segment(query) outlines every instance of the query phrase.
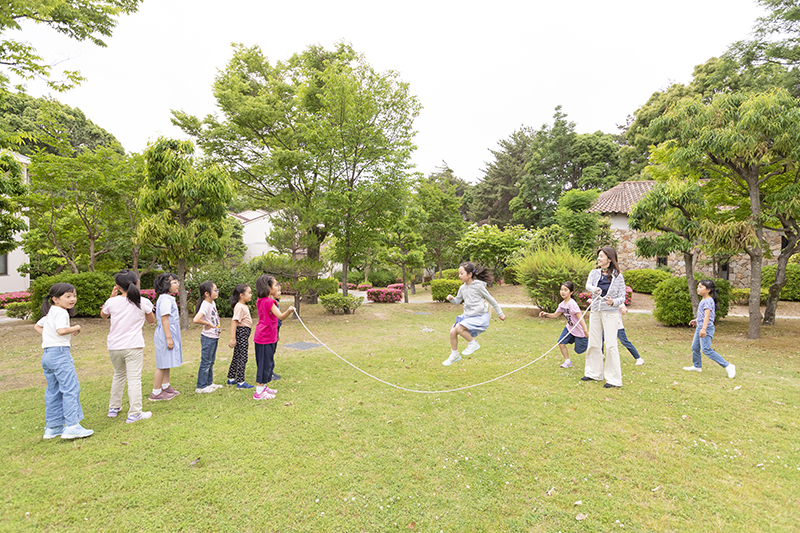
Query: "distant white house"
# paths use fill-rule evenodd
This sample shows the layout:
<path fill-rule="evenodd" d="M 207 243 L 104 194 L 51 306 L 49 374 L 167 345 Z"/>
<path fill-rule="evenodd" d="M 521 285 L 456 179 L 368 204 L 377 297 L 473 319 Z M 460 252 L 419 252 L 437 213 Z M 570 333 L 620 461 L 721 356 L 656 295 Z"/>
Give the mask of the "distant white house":
<path fill-rule="evenodd" d="M 229 215 L 243 224 L 243 241 L 246 247 L 244 259 L 249 260 L 276 249 L 267 243 L 266 237 L 272 229 L 271 217 L 269 212 L 262 210 L 251 210 L 238 213 L 229 213 Z"/>
<path fill-rule="evenodd" d="M 9 253 L 0 255 L 0 293 L 23 291 L 28 289 L 30 285 L 30 277 L 27 275 L 22 275 L 17 272 L 17 268 L 24 263 L 28 262 L 28 256 L 19 247 Z M 30 158 L 12 151 L 6 150 L 0 150 L 0 154 L 9 153 L 21 164 L 23 171 L 23 179 L 24 183 L 28 183 L 27 169 L 30 162 Z M 21 241 L 19 233 L 14 237 Z"/>

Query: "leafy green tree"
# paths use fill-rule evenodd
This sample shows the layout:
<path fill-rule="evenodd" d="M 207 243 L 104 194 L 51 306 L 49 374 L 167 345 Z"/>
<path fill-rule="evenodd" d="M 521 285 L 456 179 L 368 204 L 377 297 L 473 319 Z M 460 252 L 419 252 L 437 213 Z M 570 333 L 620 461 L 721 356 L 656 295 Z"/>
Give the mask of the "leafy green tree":
<path fill-rule="evenodd" d="M 773 317 L 764 317 L 774 322 L 774 309 L 785 278 L 785 267 L 791 255 L 799 251 L 796 219 L 800 219 L 796 198 L 800 192 L 797 181 L 800 167 L 800 111 L 797 100 L 783 89 L 760 93 L 720 93 L 706 103 L 700 98 L 683 100 L 651 125 L 657 130 L 668 131 L 673 138 L 662 144 L 664 165 L 676 173 L 705 172 L 723 199 L 715 204 L 736 207 L 730 213 L 731 220 L 740 227 L 743 220 L 750 236 L 738 241 L 750 258 L 751 290 L 749 305 L 750 321 L 748 338 L 760 337 L 760 303 L 761 267 L 765 251 L 769 250 L 764 237 L 764 229 L 774 228 L 786 238 L 778 259 L 777 278 L 770 288 L 768 307 L 773 309 Z M 722 232 L 718 223 L 716 234 Z"/>
<path fill-rule="evenodd" d="M 177 268 L 176 274 L 180 282 L 181 329 L 188 329 L 188 313 L 185 277 L 188 267 L 211 257 L 221 257 L 224 253 L 223 238 L 227 212 L 226 205 L 234 195 L 234 185 L 227 173 L 216 166 L 198 167 L 193 162 L 194 144 L 190 141 L 181 141 L 161 137 L 145 151 L 147 179 L 140 193 L 138 204 L 143 216 L 137 234 L 139 242 L 146 242 L 160 250 L 163 257 L 168 258 Z"/>
<path fill-rule="evenodd" d="M 556 219 L 564 237 L 567 246 L 573 253 L 585 257 L 593 257 L 597 249 L 602 246 L 614 246 L 615 242 L 610 232 L 610 223 L 600 213 L 587 211 L 597 199 L 600 193 L 596 190 L 581 191 L 577 190 L 570 190 L 563 194 L 559 201 L 559 207 L 555 214 Z"/>
<path fill-rule="evenodd" d="M 533 237 L 532 232 L 520 225 L 505 226 L 502 230 L 496 226 L 485 225 L 483 226 L 474 226 L 466 232 L 456 245 L 458 249 L 472 260 L 492 268 L 497 277 L 501 277 L 503 268 L 512 261 L 515 254 L 529 246 Z"/>
<path fill-rule="evenodd" d="M 64 71 L 62 74 L 67 80 L 50 80 L 51 65 L 36 53 L 36 49 L 31 43 L 7 38 L 8 30 L 21 30 L 20 22 L 25 21 L 45 25 L 58 32 L 78 41 L 89 41 L 98 46 L 105 47 L 104 37 L 110 37 L 120 15 L 136 12 L 141 0 L 82 0 L 78 1 L 58 0 L 5 0 L 0 11 L 0 64 L 12 73 L 24 79 L 32 79 L 36 77 L 47 78 L 49 87 L 61 91 L 66 90 L 84 80 L 77 71 Z M 0 89 L 4 90 L 9 82 L 8 74 L 0 73 Z"/>
<path fill-rule="evenodd" d="M 385 247 L 379 256 L 380 260 L 399 267 L 402 274 L 404 297 L 404 302 L 408 304 L 408 270 L 422 267 L 424 263 L 425 248 L 422 237 L 413 229 L 419 224 L 413 219 L 420 214 L 412 212 L 396 221 L 391 227 L 383 232 L 382 239 Z"/>
<path fill-rule="evenodd" d="M 427 251 L 427 259 L 434 262 L 438 269 L 440 279 L 444 260 L 452 260 L 455 256 L 455 245 L 465 231 L 467 224 L 460 211 L 461 201 L 457 195 L 457 185 L 452 183 L 442 172 L 419 182 L 416 187 L 416 193 L 413 198 L 413 204 L 419 211 L 419 232 Z"/>
<path fill-rule="evenodd" d="M 20 243 L 14 238 L 16 234 L 26 230 L 27 226 L 19 215 L 20 209 L 17 198 L 23 194 L 25 190 L 23 183 L 23 171 L 21 166 L 9 152 L 0 152 L 0 255 L 8 253 L 16 248 Z"/>

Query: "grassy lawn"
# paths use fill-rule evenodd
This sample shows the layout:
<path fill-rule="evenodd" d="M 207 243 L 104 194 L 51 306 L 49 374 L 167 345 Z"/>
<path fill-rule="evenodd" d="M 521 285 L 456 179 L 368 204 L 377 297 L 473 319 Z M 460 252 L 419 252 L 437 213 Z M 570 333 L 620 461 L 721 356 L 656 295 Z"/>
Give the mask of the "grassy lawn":
<path fill-rule="evenodd" d="M 79 441 L 43 440 L 44 410 L 40 342 L 29 322 L 0 326 L 0 389 L 1 531 L 247 531 L 602 532 L 620 530 L 643 532 L 797 531 L 800 502 L 799 402 L 800 398 L 800 320 L 781 320 L 758 341 L 746 340 L 747 318 L 728 318 L 718 324 L 714 347 L 738 368 L 734 381 L 720 367 L 706 359 L 703 374 L 682 372 L 689 363 L 692 330 L 660 327 L 649 314 L 627 316 L 625 329 L 647 363 L 639 368 L 623 349 L 623 389 L 581 382 L 584 357 L 575 356 L 576 369 L 561 370 L 558 349 L 524 370 L 489 385 L 449 394 L 411 394 L 377 383 L 320 348 L 299 352 L 283 345 L 313 340 L 295 319 L 285 322 L 277 355 L 277 400 L 254 402 L 252 394 L 227 387 L 213 394 L 194 394 L 199 355 L 199 328 L 184 332 L 185 365 L 173 371 L 172 384 L 184 393 L 170 402 L 144 402 L 153 419 L 125 425 L 126 403 L 118 420 L 106 417 L 112 370 L 105 347 L 107 321 L 78 320 L 85 328 L 72 344 L 81 385 L 85 427 L 96 430 L 92 437 Z M 536 318 L 532 309 L 508 308 L 506 323 L 494 318 L 480 351 L 447 369 L 440 364 L 449 354 L 447 333 L 459 308 L 448 304 L 368 304 L 349 317 L 326 315 L 318 305 L 302 307 L 307 326 L 341 356 L 381 378 L 408 388 L 438 390 L 478 383 L 522 366 L 552 347 L 564 322 Z M 223 384 L 232 352 L 221 341 L 214 381 Z M 148 340 L 143 381 L 146 396 L 151 385 L 153 365 L 152 340 Z M 255 363 L 251 348 L 247 377 L 254 377 Z"/>

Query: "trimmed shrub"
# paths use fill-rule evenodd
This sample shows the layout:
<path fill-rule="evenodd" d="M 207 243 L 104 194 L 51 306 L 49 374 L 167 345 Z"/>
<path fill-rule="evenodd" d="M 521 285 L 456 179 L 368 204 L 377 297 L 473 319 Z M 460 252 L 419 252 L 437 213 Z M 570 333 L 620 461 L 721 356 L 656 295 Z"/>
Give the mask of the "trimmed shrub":
<path fill-rule="evenodd" d="M 401 290 L 401 292 L 404 288 L 404 284 L 401 282 L 397 283 L 395 283 L 388 286 L 387 285 L 387 289 Z"/>
<path fill-rule="evenodd" d="M 113 276 L 94 272 L 84 273 L 65 273 L 53 276 L 47 276 L 39 277 L 31 283 L 31 296 L 30 307 L 32 320 L 38 321 L 41 316 L 40 307 L 53 283 L 69 283 L 76 287 L 77 301 L 75 308 L 75 317 L 99 317 L 101 307 L 109 297 L 114 286 Z"/>
<path fill-rule="evenodd" d="M 165 272 L 162 270 L 151 270 L 146 273 L 140 276 L 140 285 L 141 289 L 154 289 L 154 282 L 156 277 Z"/>
<path fill-rule="evenodd" d="M 460 280 L 442 279 L 434 279 L 431 283 L 432 300 L 442 302 L 447 301 L 446 296 L 449 294 L 456 296 L 459 289 L 462 284 Z"/>
<path fill-rule="evenodd" d="M 525 286 L 534 305 L 547 312 L 554 312 L 561 300 L 560 287 L 565 281 L 572 281 L 576 287 L 584 287 L 590 271 L 594 268 L 594 261 L 585 258 L 575 254 L 563 245 L 550 246 L 526 251 L 513 265 L 516 270 L 516 276 Z"/>
<path fill-rule="evenodd" d="M 6 315 L 10 318 L 27 319 L 31 314 L 31 306 L 29 302 L 18 301 L 9 303 L 5 307 L 6 311 Z"/>
<path fill-rule="evenodd" d="M 787 280 L 786 284 L 782 289 L 779 298 L 785 301 L 800 301 L 800 264 L 791 264 L 787 264 L 786 273 Z M 762 289 L 769 289 L 775 279 L 777 268 L 776 264 L 762 268 Z"/>
<path fill-rule="evenodd" d="M 367 290 L 367 299 L 375 303 L 394 303 L 399 301 L 402 299 L 403 295 L 402 291 L 394 289 L 388 289 L 375 288 Z"/>
<path fill-rule="evenodd" d="M 456 269 L 446 269 L 442 270 L 442 278 L 440 279 L 445 279 L 458 280 L 458 268 L 454 268 Z"/>
<path fill-rule="evenodd" d="M 24 291 L 18 291 L 16 292 L 11 292 L 0 294 L 0 309 L 5 308 L 8 304 L 16 302 L 22 302 L 26 303 L 30 302 L 31 295 L 30 292 Z"/>
<path fill-rule="evenodd" d="M 317 280 L 318 285 L 319 283 L 318 294 L 320 297 L 324 295 L 334 294 L 338 293 L 339 287 L 339 282 L 334 278 L 330 277 Z"/>
<path fill-rule="evenodd" d="M 396 279 L 396 275 L 389 270 L 385 269 L 375 269 L 370 271 L 368 278 L 368 282 L 374 287 L 386 287 L 390 284 L 394 283 Z"/>
<path fill-rule="evenodd" d="M 357 290 L 362 291 L 366 291 L 369 289 L 373 288 L 373 286 L 371 284 L 367 283 L 363 284 L 359 284 L 357 287 Z M 350 284 L 348 282 L 348 289 Z"/>
<path fill-rule="evenodd" d="M 319 298 L 319 303 L 328 311 L 334 314 L 341 312 L 344 314 L 354 314 L 356 309 L 361 306 L 364 299 L 363 297 L 347 296 L 337 293 L 322 295 Z"/>
<path fill-rule="evenodd" d="M 693 312 L 691 301 L 685 277 L 674 277 L 660 283 L 653 294 L 655 305 L 653 316 L 667 326 L 687 326 L 690 321 L 696 318 Z M 728 315 L 731 293 L 731 286 L 728 281 L 720 279 L 713 279 L 719 293 L 719 310 L 715 313 L 718 320 Z M 698 280 L 709 278 L 699 273 L 694 277 Z"/>
<path fill-rule="evenodd" d="M 731 291 L 731 304 L 743 306 L 748 306 L 749 304 L 750 289 L 741 289 L 733 288 Z M 762 289 L 760 291 L 760 305 L 765 305 L 768 295 L 768 289 Z"/>
<path fill-rule="evenodd" d="M 669 273 L 662 270 L 652 269 L 638 269 L 636 270 L 628 270 L 623 273 L 626 283 L 629 286 L 636 292 L 646 294 L 652 294 L 660 282 L 672 277 Z"/>
<path fill-rule="evenodd" d="M 506 266 L 503 270 L 503 283 L 511 285 L 520 285 L 514 266 Z"/>

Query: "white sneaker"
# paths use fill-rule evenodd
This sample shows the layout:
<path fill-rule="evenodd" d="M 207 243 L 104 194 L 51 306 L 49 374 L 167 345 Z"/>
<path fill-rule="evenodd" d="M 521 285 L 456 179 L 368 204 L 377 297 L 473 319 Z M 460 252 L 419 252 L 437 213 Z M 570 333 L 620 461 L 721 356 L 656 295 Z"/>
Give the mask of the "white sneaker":
<path fill-rule="evenodd" d="M 702 372 L 702 368 L 700 367 L 691 366 L 687 367 L 683 367 L 683 370 L 687 371 L 691 371 Z"/>
<path fill-rule="evenodd" d="M 467 347 L 463 350 L 462 355 L 466 356 L 470 355 L 480 349 L 480 345 L 476 342 L 478 341 L 473 340 L 467 344 Z"/>
<path fill-rule="evenodd" d="M 212 387 L 214 391 L 224 387 L 220 384 L 213 384 L 213 383 L 208 387 Z"/>
<path fill-rule="evenodd" d="M 453 352 L 442 364 L 445 366 L 449 366 L 456 362 L 460 361 L 461 357 L 458 352 Z"/>
<path fill-rule="evenodd" d="M 207 393 L 211 393 L 217 390 L 213 388 L 213 385 L 210 385 L 204 388 L 196 388 L 196 393 L 198 394 Z"/>
<path fill-rule="evenodd" d="M 735 365 L 731 364 L 729 364 L 725 369 L 727 373 L 729 378 L 734 378 L 736 374 L 736 370 Z"/>
<path fill-rule="evenodd" d="M 640 366 L 644 364 L 644 362 L 643 358 L 639 357 L 641 358 L 636 359 L 635 365 L 638 366 Z"/>

